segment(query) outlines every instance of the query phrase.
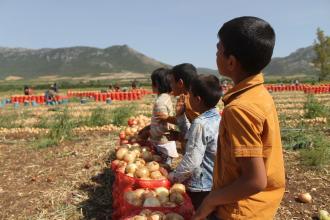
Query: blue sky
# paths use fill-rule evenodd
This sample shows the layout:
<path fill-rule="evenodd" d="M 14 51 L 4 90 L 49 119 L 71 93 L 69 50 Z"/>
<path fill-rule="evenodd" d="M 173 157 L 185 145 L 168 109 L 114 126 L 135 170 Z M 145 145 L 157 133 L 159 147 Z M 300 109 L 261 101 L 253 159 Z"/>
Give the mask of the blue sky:
<path fill-rule="evenodd" d="M 160 61 L 173 65 L 184 62 L 189 62 L 200 67 L 216 68 L 215 60 L 217 33 L 223 23 L 235 17 L 249 15 L 260 17 L 271 23 L 277 35 L 277 40 L 273 56 L 286 56 L 297 49 L 314 44 L 316 27 L 320 27 L 330 36 L 330 0 L 278 0 L 274 1 L 260 0 L 239 0 L 235 1 L 197 0 L 119 0 L 115 1 L 111 0 L 0 0 L 0 47 L 50 48 L 80 46 L 90 46 L 104 48 L 109 46 L 126 44 L 143 53 Z"/>

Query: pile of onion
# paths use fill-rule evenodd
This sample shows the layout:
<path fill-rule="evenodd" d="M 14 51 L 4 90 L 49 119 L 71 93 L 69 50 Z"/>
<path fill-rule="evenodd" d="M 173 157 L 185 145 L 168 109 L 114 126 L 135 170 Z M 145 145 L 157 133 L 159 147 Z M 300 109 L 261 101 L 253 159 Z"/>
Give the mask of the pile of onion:
<path fill-rule="evenodd" d="M 144 209 L 137 215 L 131 218 L 128 219 L 131 220 L 184 220 L 184 218 L 180 215 L 176 213 L 170 212 L 172 213 L 165 214 L 162 212 L 158 211 L 154 211 L 154 212 L 148 209 Z"/>
<path fill-rule="evenodd" d="M 142 147 L 137 144 L 126 144 L 126 145 L 118 147 L 116 153 L 116 158 L 117 158 L 114 162 L 119 172 L 125 173 L 129 176 L 149 180 L 159 180 L 166 179 L 168 175 L 168 171 L 164 167 L 164 165 L 159 163 L 161 161 L 161 157 L 157 155 L 153 155 L 149 147 Z M 124 162 L 118 162 L 122 160 Z"/>
<path fill-rule="evenodd" d="M 184 197 L 183 194 L 179 193 L 180 192 L 175 191 L 171 193 L 167 188 L 163 187 L 158 187 L 153 190 L 149 189 L 137 189 L 133 191 L 126 192 L 125 195 L 125 200 L 129 203 L 136 206 L 151 207 L 174 207 L 182 205 L 184 201 Z"/>

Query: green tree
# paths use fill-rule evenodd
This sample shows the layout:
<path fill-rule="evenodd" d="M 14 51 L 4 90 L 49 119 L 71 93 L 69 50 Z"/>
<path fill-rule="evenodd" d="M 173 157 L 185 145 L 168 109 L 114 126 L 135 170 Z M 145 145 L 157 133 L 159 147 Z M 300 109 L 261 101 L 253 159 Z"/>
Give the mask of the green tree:
<path fill-rule="evenodd" d="M 330 75 L 330 37 L 325 35 L 323 30 L 319 28 L 317 28 L 317 39 L 314 44 L 314 49 L 316 53 L 316 57 L 314 61 L 315 66 L 319 68 L 320 72 L 319 77 L 319 81 L 322 81 Z"/>

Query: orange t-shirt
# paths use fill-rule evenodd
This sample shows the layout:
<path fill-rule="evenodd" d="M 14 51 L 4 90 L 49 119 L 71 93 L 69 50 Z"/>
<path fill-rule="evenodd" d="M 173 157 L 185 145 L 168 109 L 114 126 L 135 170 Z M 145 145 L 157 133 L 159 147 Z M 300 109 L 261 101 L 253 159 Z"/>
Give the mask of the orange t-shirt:
<path fill-rule="evenodd" d="M 193 110 L 190 104 L 189 97 L 189 93 L 188 95 L 184 95 L 185 108 L 185 112 L 187 119 L 191 122 L 200 115 L 199 113 Z"/>
<path fill-rule="evenodd" d="M 285 189 L 285 178 L 281 139 L 278 118 L 274 102 L 271 96 L 263 85 L 264 80 L 262 74 L 257 74 L 247 78 L 228 91 L 224 96 L 223 101 L 225 105 L 220 126 L 217 155 L 215 165 L 213 177 L 213 189 L 219 189 L 234 182 L 240 175 L 241 170 L 236 159 L 238 157 L 263 157 L 266 169 L 267 177 L 267 186 L 263 191 L 235 203 L 222 205 L 216 208 L 216 215 L 222 219 L 245 219 L 264 220 L 273 219 L 277 209 L 282 199 Z"/>

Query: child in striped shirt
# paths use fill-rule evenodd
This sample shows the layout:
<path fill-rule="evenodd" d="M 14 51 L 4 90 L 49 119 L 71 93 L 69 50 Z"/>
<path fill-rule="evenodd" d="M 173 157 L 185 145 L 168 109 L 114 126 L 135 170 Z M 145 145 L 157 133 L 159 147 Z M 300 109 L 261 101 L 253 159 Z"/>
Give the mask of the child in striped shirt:
<path fill-rule="evenodd" d="M 175 141 L 168 140 L 169 130 L 173 128 L 169 123 L 160 120 L 156 118 L 159 114 L 163 114 L 169 116 L 173 116 L 174 112 L 171 97 L 169 93 L 171 92 L 171 88 L 169 82 L 169 78 L 168 76 L 169 70 L 164 68 L 161 68 L 154 70 L 151 76 L 153 93 L 157 93 L 157 97 L 154 104 L 153 109 L 151 121 L 150 125 L 146 127 L 140 131 L 139 136 L 142 139 L 146 139 L 148 138 L 151 143 L 169 164 L 172 158 L 178 157 Z"/>

